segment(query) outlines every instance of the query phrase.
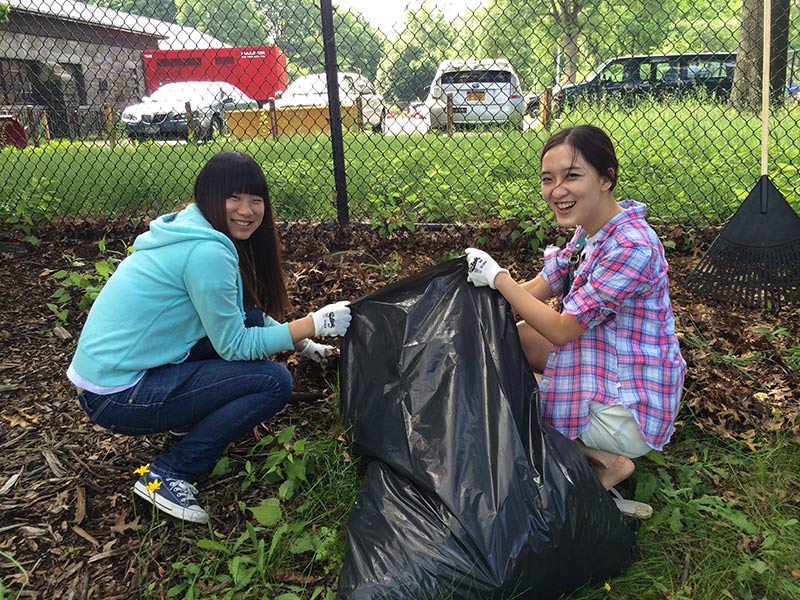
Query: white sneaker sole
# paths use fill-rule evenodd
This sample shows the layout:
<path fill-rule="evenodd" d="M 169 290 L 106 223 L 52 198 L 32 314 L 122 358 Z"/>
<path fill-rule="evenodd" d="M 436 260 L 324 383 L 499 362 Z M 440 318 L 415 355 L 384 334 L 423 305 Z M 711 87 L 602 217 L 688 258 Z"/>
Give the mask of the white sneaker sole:
<path fill-rule="evenodd" d="M 652 517 L 653 512 L 653 508 L 649 505 L 645 503 L 627 499 L 624 499 L 621 495 L 614 487 L 609 490 L 617 507 L 623 515 L 640 519 L 648 519 Z"/>
<path fill-rule="evenodd" d="M 137 481 L 134 486 L 133 490 L 136 495 L 147 501 L 163 512 L 173 517 L 178 519 L 195 523 L 204 524 L 208 522 L 209 517 L 205 510 L 201 508 L 186 508 L 169 501 L 158 495 L 152 492 L 149 492 L 141 481 Z"/>
<path fill-rule="evenodd" d="M 618 508 L 625 516 L 638 518 L 639 519 L 648 519 L 652 517 L 653 511 L 652 507 L 647 504 L 632 500 L 624 499 L 614 499 L 615 502 Z"/>

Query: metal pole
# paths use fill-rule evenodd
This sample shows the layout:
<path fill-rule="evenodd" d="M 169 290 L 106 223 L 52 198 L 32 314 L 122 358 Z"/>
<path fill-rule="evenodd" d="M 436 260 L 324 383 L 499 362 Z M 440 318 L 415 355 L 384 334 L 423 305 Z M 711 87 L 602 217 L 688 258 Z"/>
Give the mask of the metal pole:
<path fill-rule="evenodd" d="M 333 166 L 338 223 L 346 226 L 349 222 L 342 128 L 341 111 L 338 81 L 338 70 L 333 20 L 332 0 L 320 0 L 323 42 L 328 94 Z"/>

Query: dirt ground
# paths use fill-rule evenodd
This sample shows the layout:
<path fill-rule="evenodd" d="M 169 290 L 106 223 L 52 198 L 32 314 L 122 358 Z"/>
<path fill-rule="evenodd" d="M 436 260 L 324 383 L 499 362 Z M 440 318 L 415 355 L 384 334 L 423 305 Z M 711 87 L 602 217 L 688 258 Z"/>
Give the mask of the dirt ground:
<path fill-rule="evenodd" d="M 81 259 L 90 268 L 100 258 L 97 241 L 105 237 L 107 252 L 120 252 L 142 229 L 141 225 L 72 220 L 47 223 L 34 232 L 41 242 L 37 247 L 23 240 L 23 232 L 0 224 L 0 516 L 0 581 L 9 589 L 31 598 L 134 598 L 140 595 L 135 575 L 139 539 L 131 505 L 132 471 L 161 449 L 167 437 L 131 438 L 113 435 L 91 424 L 77 405 L 73 389 L 64 376 L 84 317 L 73 299 L 63 331 L 46 305 L 60 284 L 51 276 L 59 269 L 78 270 L 74 262 Z M 719 305 L 693 293 L 683 282 L 707 241 L 694 240 L 689 251 L 669 253 L 672 277 L 672 298 L 688 370 L 681 420 L 693 418 L 703 429 L 752 447 L 767 443 L 775 432 L 789 429 L 800 442 L 800 372 L 787 363 L 787 349 L 800 343 L 800 309 L 796 307 L 770 312 Z M 354 299 L 476 244 L 488 250 L 519 279 L 532 277 L 541 266 L 540 255 L 511 240 L 509 226 L 501 224 L 479 231 L 453 225 L 437 231 L 402 232 L 386 239 L 366 228 L 347 231 L 317 224 L 294 224 L 282 228 L 285 266 L 296 318 L 333 300 Z M 275 429 L 298 412 L 321 411 L 335 419 L 335 402 L 324 380 L 331 376 L 309 361 L 300 362 L 288 354 L 278 356 L 288 364 L 295 377 L 295 400 L 280 416 L 253 432 L 256 436 Z M 159 553 L 167 570 L 181 536 L 165 536 Z M 251 437 L 231 446 L 229 453 L 244 453 L 252 443 Z M 685 247 L 686 237 L 676 228 L 664 234 Z M 233 505 L 226 514 L 239 521 L 246 517 Z M 216 492 L 204 489 L 204 497 Z"/>

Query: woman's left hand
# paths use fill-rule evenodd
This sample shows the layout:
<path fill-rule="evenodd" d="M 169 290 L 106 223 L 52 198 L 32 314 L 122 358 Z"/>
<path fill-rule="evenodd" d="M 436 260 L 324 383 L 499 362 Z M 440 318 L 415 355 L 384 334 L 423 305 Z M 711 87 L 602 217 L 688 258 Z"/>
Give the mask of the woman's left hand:
<path fill-rule="evenodd" d="M 300 354 L 318 363 L 322 366 L 326 365 L 328 359 L 333 356 L 338 355 L 338 349 L 330 345 L 321 344 L 307 338 L 298 352 Z"/>

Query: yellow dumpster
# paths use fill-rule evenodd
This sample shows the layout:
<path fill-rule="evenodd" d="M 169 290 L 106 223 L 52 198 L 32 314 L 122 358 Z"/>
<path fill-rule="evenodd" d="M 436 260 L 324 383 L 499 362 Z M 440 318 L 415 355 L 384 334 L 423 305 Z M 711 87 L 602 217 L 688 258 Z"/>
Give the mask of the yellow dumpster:
<path fill-rule="evenodd" d="M 311 134 L 323 132 L 330 133 L 329 115 L 328 106 L 298 106 L 294 107 L 282 107 L 275 110 L 274 117 L 270 112 L 269 108 L 238 110 L 226 112 L 228 131 L 231 136 L 241 139 L 265 138 L 274 135 L 294 135 Z M 343 129 L 356 131 L 360 130 L 357 106 L 344 104 L 341 108 L 342 125 Z"/>
<path fill-rule="evenodd" d="M 264 111 L 261 109 L 245 109 L 239 110 L 226 111 L 227 130 L 230 135 L 239 139 L 246 139 L 265 138 L 269 133 L 268 123 L 264 128 Z"/>

